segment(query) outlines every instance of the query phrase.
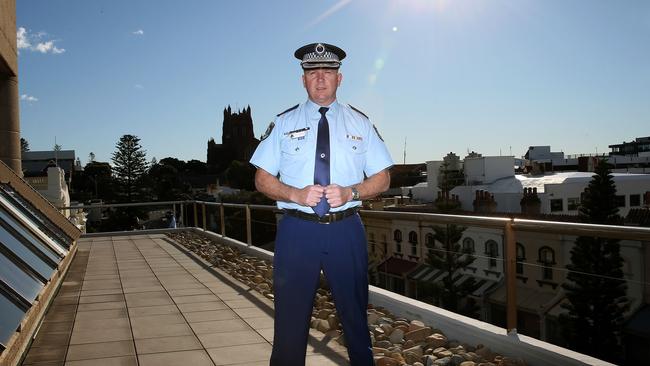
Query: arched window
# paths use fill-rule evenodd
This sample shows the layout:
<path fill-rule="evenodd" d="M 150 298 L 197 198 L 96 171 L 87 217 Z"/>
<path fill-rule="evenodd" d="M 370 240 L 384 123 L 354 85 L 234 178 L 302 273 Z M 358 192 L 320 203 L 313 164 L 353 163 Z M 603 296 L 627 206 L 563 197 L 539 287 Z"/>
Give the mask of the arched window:
<path fill-rule="evenodd" d="M 496 267 L 498 254 L 498 244 L 493 240 L 488 240 L 485 244 L 485 254 L 489 257 L 488 260 L 489 267 Z"/>
<path fill-rule="evenodd" d="M 516 243 L 516 273 L 519 275 L 523 275 L 523 261 L 524 263 L 526 258 L 525 255 L 525 250 L 524 246 L 520 243 Z"/>
<path fill-rule="evenodd" d="M 463 239 L 462 244 L 462 248 L 464 253 L 471 254 L 475 253 L 475 243 L 473 239 L 469 237 L 467 237 Z"/>
<path fill-rule="evenodd" d="M 397 242 L 401 242 L 402 240 L 402 232 L 399 230 L 395 230 L 394 233 L 394 240 Z"/>
<path fill-rule="evenodd" d="M 545 247 L 540 248 L 538 253 L 539 255 L 538 261 L 542 266 L 542 278 L 545 280 L 553 280 L 553 265 L 556 264 L 554 251 L 549 247 L 545 246 Z"/>
<path fill-rule="evenodd" d="M 413 256 L 417 256 L 418 236 L 416 232 L 414 231 L 410 231 L 409 234 L 409 242 L 411 245 L 411 255 Z"/>

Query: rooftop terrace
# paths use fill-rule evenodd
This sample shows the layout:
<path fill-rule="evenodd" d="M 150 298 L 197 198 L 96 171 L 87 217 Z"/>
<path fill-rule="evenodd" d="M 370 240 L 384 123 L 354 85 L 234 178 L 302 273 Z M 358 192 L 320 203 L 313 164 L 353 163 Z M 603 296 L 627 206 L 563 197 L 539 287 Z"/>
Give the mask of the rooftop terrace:
<path fill-rule="evenodd" d="M 58 293 L 22 365 L 177 365 L 181 364 L 202 365 L 267 365 L 270 355 L 273 332 L 273 302 L 217 268 L 213 268 L 162 234 L 106 236 L 80 239 L 75 257 Z M 337 343 L 327 339 L 323 333 L 311 330 L 307 360 L 308 365 L 343 365 L 347 359 L 345 348 Z"/>

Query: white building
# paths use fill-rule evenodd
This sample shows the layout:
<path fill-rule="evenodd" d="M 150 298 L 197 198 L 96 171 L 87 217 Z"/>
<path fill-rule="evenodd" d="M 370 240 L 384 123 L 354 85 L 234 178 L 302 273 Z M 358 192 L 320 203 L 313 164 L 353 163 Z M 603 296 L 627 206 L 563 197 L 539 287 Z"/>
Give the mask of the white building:
<path fill-rule="evenodd" d="M 558 315 L 566 311 L 561 306 L 566 297 L 561 286 L 565 281 L 567 273 L 566 265 L 570 262 L 570 253 L 577 236 L 550 233 L 546 234 L 518 232 L 516 236 L 517 303 L 520 321 L 519 330 L 524 334 L 546 340 L 555 340 L 559 333 Z M 429 250 L 444 250 L 441 243 L 435 242 L 433 228 L 427 223 L 396 218 L 392 219 L 364 219 L 368 240 L 371 271 L 374 275 L 372 281 L 375 285 L 418 299 L 427 300 L 426 284 L 439 283 L 446 273 L 430 267 L 426 262 Z M 454 282 L 459 284 L 471 277 L 479 285 L 472 294 L 480 306 L 480 318 L 494 324 L 505 323 L 506 288 L 505 283 L 503 231 L 499 229 L 469 227 L 464 231 L 460 244 L 472 253 L 476 259 L 471 265 L 457 273 Z M 627 296 L 630 301 L 630 309 L 628 314 L 632 314 L 644 304 L 644 280 L 646 253 L 641 242 L 628 240 L 620 241 L 624 277 L 627 282 Z"/>
<path fill-rule="evenodd" d="M 513 167 L 513 157 L 479 157 L 465 160 L 464 169 L 467 185 L 454 188 L 451 193 L 459 196 L 463 210 L 474 211 L 473 203 L 476 195 L 476 191 L 486 191 L 493 195 L 497 205 L 496 212 L 507 213 L 521 213 L 520 201 L 526 188 L 535 188 L 541 201 L 541 214 L 556 214 L 577 215 L 581 195 L 593 177 L 594 173 L 588 172 L 559 172 L 540 175 L 515 175 Z M 650 191 L 650 174 L 612 173 L 613 179 L 616 184 L 620 215 L 626 216 L 630 209 L 642 207 L 644 194 Z"/>

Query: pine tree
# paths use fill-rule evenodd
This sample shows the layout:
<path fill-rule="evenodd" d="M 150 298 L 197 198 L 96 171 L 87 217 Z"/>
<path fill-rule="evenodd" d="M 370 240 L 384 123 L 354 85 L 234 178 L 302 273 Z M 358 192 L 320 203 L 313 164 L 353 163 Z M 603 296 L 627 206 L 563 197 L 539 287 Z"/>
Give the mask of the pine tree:
<path fill-rule="evenodd" d="M 116 145 L 116 151 L 112 154 L 113 171 L 120 193 L 127 202 L 132 202 L 133 199 L 137 197 L 140 180 L 146 172 L 148 168 L 146 160 L 146 153 L 142 148 L 140 144 L 140 140 L 137 136 L 131 135 L 123 135 Z"/>
<path fill-rule="evenodd" d="M 456 312 L 460 312 L 471 316 L 476 310 L 469 300 L 466 305 L 461 307 L 461 300 L 468 300 L 467 296 L 476 289 L 476 281 L 472 277 L 459 285 L 454 283 L 461 270 L 472 264 L 476 259 L 472 254 L 470 248 L 462 248 L 460 242 L 464 232 L 468 228 L 458 225 L 451 224 L 443 226 L 431 226 L 434 232 L 434 243 L 427 243 L 430 249 L 427 259 L 429 265 L 446 273 L 444 278 L 436 284 L 437 296 L 444 308 Z M 450 191 L 464 182 L 464 176 L 461 170 L 454 170 L 446 159 L 440 166 L 438 178 L 438 187 L 441 191 L 441 196 L 435 201 L 438 212 L 447 213 L 452 213 L 460 207 L 460 201 L 450 199 Z M 441 243 L 443 249 L 435 248 L 435 242 Z"/>
<path fill-rule="evenodd" d="M 578 351 L 615 362 L 621 353 L 620 336 L 625 311 L 630 307 L 626 295 L 626 284 L 622 270 L 623 260 L 620 254 L 619 240 L 582 236 L 577 238 L 571 252 L 571 263 L 567 265 L 568 273 L 567 280 L 563 285 L 569 303 L 562 306 L 569 311 L 561 316 L 561 322 L 568 346 Z M 585 221 L 595 224 L 616 224 L 620 223 L 616 201 L 616 187 L 606 161 L 602 159 L 596 169 L 593 177 L 583 195 L 579 214 Z"/>
<path fill-rule="evenodd" d="M 20 139 L 21 151 L 21 152 L 25 152 L 30 151 L 29 143 L 26 139 L 21 137 Z"/>
<path fill-rule="evenodd" d="M 434 243 L 427 243 L 430 249 L 427 260 L 428 264 L 437 269 L 444 271 L 445 275 L 437 285 L 437 296 L 444 308 L 455 312 L 459 312 L 472 316 L 475 310 L 472 306 L 467 306 L 461 307 L 460 300 L 464 299 L 476 289 L 476 281 L 471 277 L 459 285 L 454 282 L 460 271 L 473 263 L 476 259 L 472 254 L 470 248 L 462 248 L 460 242 L 466 227 L 450 224 L 445 226 L 432 226 L 435 241 L 442 243 L 442 249 L 436 248 Z"/>

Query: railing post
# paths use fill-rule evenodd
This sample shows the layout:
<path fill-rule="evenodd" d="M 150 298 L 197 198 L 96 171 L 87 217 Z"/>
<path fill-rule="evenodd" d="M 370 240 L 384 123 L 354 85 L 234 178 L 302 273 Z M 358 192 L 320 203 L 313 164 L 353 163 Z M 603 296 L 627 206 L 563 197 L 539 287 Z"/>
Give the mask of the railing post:
<path fill-rule="evenodd" d="M 252 226 L 251 213 L 250 206 L 247 204 L 245 208 L 246 212 L 246 219 L 247 239 L 247 243 L 250 247 L 252 244 Z"/>
<path fill-rule="evenodd" d="M 221 231 L 221 235 L 225 237 L 226 233 L 225 226 L 225 212 L 223 202 L 222 202 L 220 206 L 220 217 Z"/>
<path fill-rule="evenodd" d="M 182 224 L 182 227 L 186 227 L 185 218 L 185 212 L 186 212 L 185 208 L 185 204 L 183 203 L 181 203 L 180 206 L 180 220 Z"/>
<path fill-rule="evenodd" d="M 507 330 L 508 334 L 517 334 L 517 312 L 516 289 L 516 240 L 514 230 L 512 227 L 512 220 L 507 222 L 504 228 L 505 246 L 504 254 L 505 254 L 506 298 Z"/>
<path fill-rule="evenodd" d="M 207 230 L 206 221 L 206 205 L 204 201 L 202 204 L 202 209 L 203 227 L 204 231 Z"/>
<path fill-rule="evenodd" d="M 197 204 L 195 200 L 193 203 L 193 210 L 194 218 L 193 225 L 194 227 L 198 227 L 198 215 Z"/>

